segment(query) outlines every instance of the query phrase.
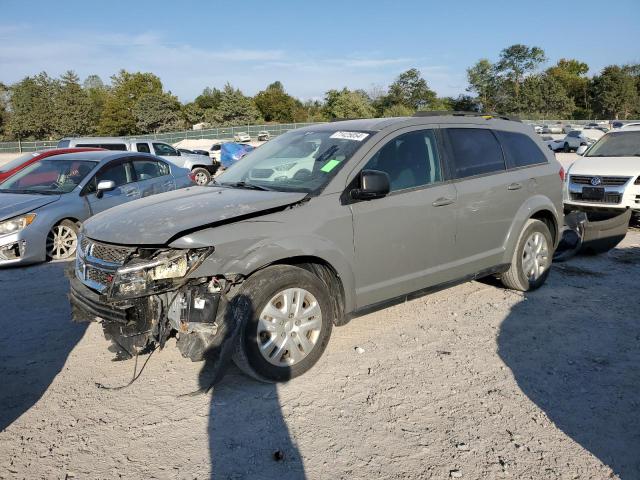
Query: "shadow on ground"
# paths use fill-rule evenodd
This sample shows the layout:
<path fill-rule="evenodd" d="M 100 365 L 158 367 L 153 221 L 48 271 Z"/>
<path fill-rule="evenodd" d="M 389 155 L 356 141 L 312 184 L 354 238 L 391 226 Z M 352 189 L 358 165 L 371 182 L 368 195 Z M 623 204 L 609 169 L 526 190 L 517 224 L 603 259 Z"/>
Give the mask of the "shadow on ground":
<path fill-rule="evenodd" d="M 50 263 L 26 268 L 0 269 L 0 431 L 2 431 L 28 410 L 41 398 L 64 365 L 69 354 L 84 334 L 88 324 L 75 324 L 71 320 L 68 298 L 68 282 L 63 273 L 68 263 Z M 33 269 L 38 269 L 38 275 L 34 275 Z"/>
<path fill-rule="evenodd" d="M 610 255 L 618 263 L 612 271 L 601 271 L 593 265 L 568 263 L 554 268 L 552 284 L 528 295 L 526 300 L 516 305 L 502 324 L 498 340 L 500 356 L 512 371 L 520 388 L 561 430 L 607 465 L 623 479 L 640 479 L 640 315 L 637 281 L 640 276 L 640 248 L 614 250 Z M 600 280 L 604 276 L 613 276 L 605 282 Z"/>
<path fill-rule="evenodd" d="M 210 394 L 211 398 L 208 429 L 212 479 L 305 479 L 303 461 L 284 420 L 276 385 L 253 380 L 242 373 L 231 363 L 228 352 L 221 352 L 232 343 L 222 345 L 208 355 L 199 376 L 200 387 L 206 389 L 215 384 Z M 248 301 L 249 311 L 253 311 L 249 298 L 238 294 L 233 301 L 238 302 Z M 230 312 L 225 320 L 230 324 L 235 324 Z M 220 382 L 221 373 L 226 370 L 225 378 Z M 229 367 L 221 367 L 221 362 Z M 229 307 L 228 312 L 234 311 Z"/>

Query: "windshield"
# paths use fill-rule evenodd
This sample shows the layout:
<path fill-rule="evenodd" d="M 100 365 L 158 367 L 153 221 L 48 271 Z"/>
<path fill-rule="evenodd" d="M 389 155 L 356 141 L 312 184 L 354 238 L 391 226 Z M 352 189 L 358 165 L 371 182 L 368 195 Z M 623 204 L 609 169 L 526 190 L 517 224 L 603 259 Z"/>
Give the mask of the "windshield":
<path fill-rule="evenodd" d="M 242 186 L 258 186 L 267 189 L 282 191 L 295 191 L 313 193 L 324 187 L 329 181 L 352 156 L 371 134 L 372 132 L 327 130 L 310 131 L 311 130 L 294 130 L 281 135 L 251 152 L 228 169 L 217 180 L 221 185 Z"/>
<path fill-rule="evenodd" d="M 37 152 L 28 152 L 30 153 L 25 153 L 19 156 L 13 160 L 1 166 L 0 167 L 0 173 L 4 173 L 14 169 L 18 167 L 24 163 L 38 154 Z"/>
<path fill-rule="evenodd" d="M 93 169 L 97 162 L 85 160 L 63 160 L 43 159 L 24 168 L 0 184 L 0 192 L 28 193 L 57 194 L 71 192 Z"/>
<path fill-rule="evenodd" d="M 621 131 L 608 134 L 604 136 L 596 143 L 590 149 L 585 156 L 590 157 L 606 157 L 635 156 L 640 156 L 640 131 L 631 131 L 623 132 Z"/>

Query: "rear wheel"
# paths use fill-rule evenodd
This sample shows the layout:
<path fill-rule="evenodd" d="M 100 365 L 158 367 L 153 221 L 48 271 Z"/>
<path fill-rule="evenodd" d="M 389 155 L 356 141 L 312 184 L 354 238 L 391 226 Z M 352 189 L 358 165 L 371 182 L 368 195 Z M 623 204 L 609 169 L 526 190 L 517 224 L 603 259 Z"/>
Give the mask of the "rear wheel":
<path fill-rule="evenodd" d="M 194 180 L 197 185 L 204 185 L 208 184 L 211 179 L 211 174 L 204 168 L 200 167 L 192 168 L 192 175 Z"/>
<path fill-rule="evenodd" d="M 70 220 L 63 220 L 53 227 L 47 236 L 46 245 L 46 254 L 48 259 L 57 260 L 67 259 L 71 257 L 75 254 L 77 247 L 78 234 L 79 228 L 78 224 Z"/>
<path fill-rule="evenodd" d="M 553 240 L 549 228 L 544 222 L 534 219 L 529 219 L 526 224 L 514 251 L 509 270 L 502 275 L 501 282 L 508 288 L 521 291 L 529 291 L 537 289 L 545 282 L 551 267 L 553 252 Z"/>
<path fill-rule="evenodd" d="M 235 302 L 237 308 L 242 309 L 241 315 L 243 323 L 234 355 L 234 360 L 240 369 L 249 375 L 259 380 L 269 382 L 285 381 L 305 373 L 319 360 L 330 338 L 334 319 L 333 307 L 326 284 L 322 280 L 305 269 L 286 265 L 275 265 L 261 270 L 249 278 L 238 295 L 243 298 Z"/>

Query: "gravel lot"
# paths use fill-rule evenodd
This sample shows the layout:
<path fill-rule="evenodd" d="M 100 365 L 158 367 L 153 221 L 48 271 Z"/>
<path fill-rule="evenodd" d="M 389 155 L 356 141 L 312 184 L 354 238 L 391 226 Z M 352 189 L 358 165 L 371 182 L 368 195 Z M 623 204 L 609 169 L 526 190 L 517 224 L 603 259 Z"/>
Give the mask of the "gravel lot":
<path fill-rule="evenodd" d="M 580 257 L 554 267 L 546 287 L 527 295 L 501 289 L 492 282 L 469 283 L 360 318 L 335 331 L 324 358 L 307 375 L 278 386 L 255 383 L 232 368 L 213 393 L 181 396 L 208 384 L 208 366 L 182 359 L 173 343 L 152 356 L 140 379 L 126 390 L 100 390 L 95 384 L 122 385 L 130 380 L 135 361 L 113 362 L 99 325 L 72 325 L 66 298 L 65 262 L 0 271 L 0 382 L 0 478 L 312 478 L 496 478 L 567 479 L 640 478 L 640 333 L 637 280 L 640 274 L 640 232 L 633 231 L 619 248 L 601 257 Z M 274 460 L 277 451 L 284 459 Z"/>

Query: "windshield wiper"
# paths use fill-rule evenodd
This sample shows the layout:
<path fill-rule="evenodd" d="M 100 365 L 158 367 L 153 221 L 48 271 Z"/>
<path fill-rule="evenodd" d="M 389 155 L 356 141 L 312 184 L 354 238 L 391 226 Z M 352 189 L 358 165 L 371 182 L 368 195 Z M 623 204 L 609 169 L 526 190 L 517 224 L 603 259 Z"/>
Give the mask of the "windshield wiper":
<path fill-rule="evenodd" d="M 6 193 L 29 194 L 42 194 L 51 195 L 59 193 L 60 192 L 56 192 L 44 190 L 22 189 L 0 189 L 0 193 Z"/>
<path fill-rule="evenodd" d="M 234 188 L 240 188 L 256 190 L 265 191 L 273 191 L 270 188 L 263 186 L 245 182 L 244 180 L 239 182 L 223 182 L 219 184 L 223 186 L 228 186 Z"/>

